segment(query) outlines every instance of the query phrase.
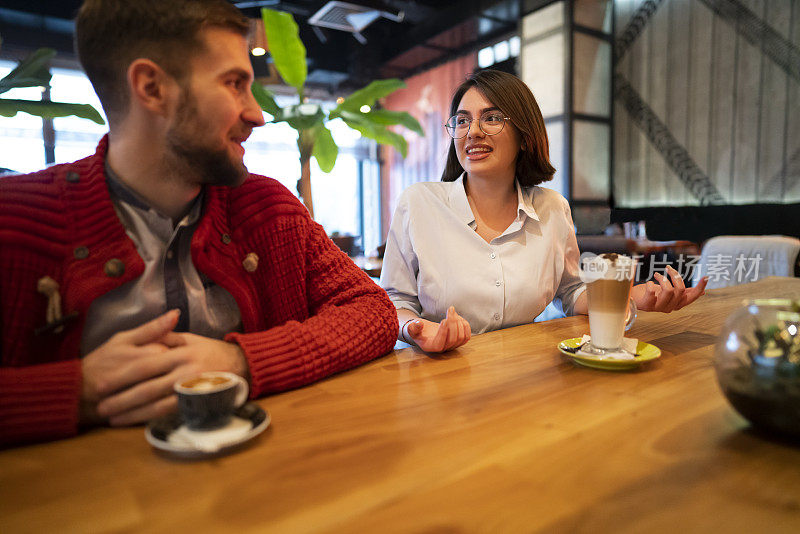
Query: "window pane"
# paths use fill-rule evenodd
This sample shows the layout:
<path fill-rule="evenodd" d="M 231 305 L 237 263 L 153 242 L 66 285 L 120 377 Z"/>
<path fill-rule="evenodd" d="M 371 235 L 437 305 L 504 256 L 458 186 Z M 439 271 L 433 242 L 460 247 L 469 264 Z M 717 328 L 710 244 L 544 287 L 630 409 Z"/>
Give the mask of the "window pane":
<path fill-rule="evenodd" d="M 574 112 L 610 117 L 611 68 L 611 47 L 609 43 L 581 33 L 574 33 L 575 50 L 574 67 Z"/>
<path fill-rule="evenodd" d="M 524 17 L 523 22 L 523 40 L 532 38 L 554 29 L 563 27 L 564 23 L 564 2 L 556 2 L 546 7 L 538 10 Z"/>
<path fill-rule="evenodd" d="M 573 200 L 606 200 L 609 195 L 609 153 L 610 127 L 606 124 L 575 120 L 573 124 L 574 147 Z"/>
<path fill-rule="evenodd" d="M 564 113 L 564 36 L 559 33 L 534 42 L 526 43 L 523 47 L 521 58 L 522 72 L 522 78 L 532 91 L 536 99 L 544 118 Z"/>
<path fill-rule="evenodd" d="M 605 33 L 611 33 L 612 4 L 612 0 L 576 0 L 573 8 L 574 12 L 574 19 L 576 23 L 587 27 L 599 30 Z"/>
<path fill-rule="evenodd" d="M 73 116 L 54 118 L 53 123 L 56 132 L 55 141 L 55 163 L 62 163 L 74 161 L 93 154 L 100 139 L 108 130 L 108 125 L 100 125 L 90 120 Z M 100 102 L 93 89 L 88 79 L 82 71 L 53 68 L 51 83 L 51 99 L 55 102 L 64 102 L 82 104 L 90 104 L 105 118 Z"/>
<path fill-rule="evenodd" d="M 509 58 L 510 52 L 509 45 L 508 41 L 502 41 L 494 45 L 493 50 L 494 50 L 495 62 L 498 63 L 504 61 Z"/>
<path fill-rule="evenodd" d="M 555 167 L 556 171 L 552 180 L 542 183 L 541 186 L 553 189 L 568 198 L 568 193 L 566 176 L 565 159 L 566 149 L 564 135 L 564 120 L 550 121 L 546 125 L 549 143 L 549 151 L 550 163 Z"/>
<path fill-rule="evenodd" d="M 41 118 L 24 113 L 18 113 L 13 117 L 0 117 L 0 167 L 9 169 L 17 173 L 25 173 L 35 171 L 45 167 L 44 148 L 42 134 L 42 122 Z M 20 88 L 4 92 L 0 98 L 8 98 L 32 100 L 41 100 L 41 88 Z M 0 60 L 0 78 L 4 77 L 16 67 L 17 62 Z"/>
<path fill-rule="evenodd" d="M 494 52 L 491 46 L 486 48 L 481 49 L 478 54 L 478 64 L 480 68 L 485 68 L 495 63 L 494 58 Z"/>

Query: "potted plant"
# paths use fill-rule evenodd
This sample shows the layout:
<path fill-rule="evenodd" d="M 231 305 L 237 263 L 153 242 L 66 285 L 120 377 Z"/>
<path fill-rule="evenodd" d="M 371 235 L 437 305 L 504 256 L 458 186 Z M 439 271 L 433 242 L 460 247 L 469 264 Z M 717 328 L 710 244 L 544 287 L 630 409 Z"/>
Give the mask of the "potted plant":
<path fill-rule="evenodd" d="M 339 118 L 362 135 L 379 143 L 392 145 L 405 157 L 408 145 L 402 135 L 391 130 L 388 126 L 399 125 L 424 136 L 419 122 L 408 113 L 373 108 L 378 100 L 405 86 L 403 81 L 396 79 L 377 80 L 347 97 L 333 109 L 327 112 L 318 104 L 307 102 L 304 88 L 307 75 L 306 50 L 298 34 L 298 27 L 291 14 L 264 8 L 262 14 L 268 47 L 277 71 L 285 83 L 294 88 L 298 97 L 298 103 L 281 108 L 276 102 L 273 94 L 256 82 L 252 85 L 252 91 L 261 108 L 273 117 L 271 123 L 286 122 L 299 133 L 297 142 L 300 155 L 301 173 L 298 191 L 312 217 L 314 212 L 311 192 L 310 159 L 314 156 L 322 172 L 330 172 L 334 167 L 339 149 L 325 123 Z"/>
<path fill-rule="evenodd" d="M 70 103 L 55 102 L 48 100 L 29 100 L 4 98 L 0 97 L 0 116 L 13 117 L 20 111 L 45 118 L 52 118 L 73 115 L 91 120 L 101 125 L 105 123 L 101 115 L 91 105 Z M 34 52 L 21 61 L 8 75 L 0 79 L 0 94 L 15 88 L 28 87 L 49 87 L 51 76 L 48 64 L 57 51 L 49 48 L 43 48 Z"/>

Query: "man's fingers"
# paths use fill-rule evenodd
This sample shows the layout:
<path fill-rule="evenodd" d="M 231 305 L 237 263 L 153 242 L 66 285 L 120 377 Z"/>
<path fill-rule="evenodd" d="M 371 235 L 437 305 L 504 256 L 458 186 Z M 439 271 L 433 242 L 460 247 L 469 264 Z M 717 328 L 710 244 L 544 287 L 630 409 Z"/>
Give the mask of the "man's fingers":
<path fill-rule="evenodd" d="M 170 348 L 172 348 L 186 345 L 187 343 L 186 336 L 189 334 L 169 331 L 159 340 L 161 343 Z"/>
<path fill-rule="evenodd" d="M 135 345 L 141 345 L 157 341 L 175 328 L 179 317 L 180 311 L 176 309 L 168 312 L 136 328 L 122 332 L 118 334 L 119 338 L 125 342 Z"/>
<path fill-rule="evenodd" d="M 179 378 L 172 373 L 140 382 L 101 401 L 97 407 L 98 414 L 104 417 L 113 418 L 130 411 L 157 401 L 172 394 L 174 382 Z"/>
<path fill-rule="evenodd" d="M 129 386 L 134 386 L 139 383 L 170 372 L 182 361 L 174 351 L 157 344 L 149 344 L 144 347 L 135 348 L 137 354 L 129 359 L 127 363 L 120 364 L 118 368 L 109 371 L 101 384 L 97 384 L 97 392 L 101 398 L 112 394 Z"/>
<path fill-rule="evenodd" d="M 173 394 L 168 395 L 153 402 L 114 416 L 109 419 L 109 424 L 113 426 L 127 426 L 146 422 L 155 418 L 163 416 L 173 412 L 177 409 L 177 397 Z"/>

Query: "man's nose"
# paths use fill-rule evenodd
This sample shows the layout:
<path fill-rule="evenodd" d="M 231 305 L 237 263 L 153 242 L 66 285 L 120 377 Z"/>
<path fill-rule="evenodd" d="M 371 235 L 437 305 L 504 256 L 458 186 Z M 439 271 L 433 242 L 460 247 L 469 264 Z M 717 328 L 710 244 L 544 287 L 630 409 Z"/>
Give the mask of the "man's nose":
<path fill-rule="evenodd" d="M 253 127 L 263 126 L 265 124 L 265 120 L 263 116 L 263 112 L 254 97 L 251 91 L 248 91 L 245 100 L 245 105 L 242 114 L 242 119 L 247 122 L 253 125 Z"/>

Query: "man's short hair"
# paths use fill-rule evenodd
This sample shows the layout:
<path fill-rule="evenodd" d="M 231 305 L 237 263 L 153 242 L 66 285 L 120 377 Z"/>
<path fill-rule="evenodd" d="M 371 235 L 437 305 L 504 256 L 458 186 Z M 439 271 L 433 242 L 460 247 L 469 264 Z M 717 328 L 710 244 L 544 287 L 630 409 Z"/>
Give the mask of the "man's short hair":
<path fill-rule="evenodd" d="M 156 63 L 179 82 L 185 79 L 189 71 L 189 59 L 204 47 L 199 34 L 202 29 L 209 27 L 225 28 L 244 36 L 249 34 L 249 22 L 238 9 L 225 0 L 85 0 L 76 18 L 75 41 L 79 59 L 100 100 L 111 124 L 126 116 L 129 98 L 127 68 L 136 58 L 148 58 Z"/>

